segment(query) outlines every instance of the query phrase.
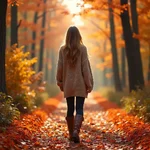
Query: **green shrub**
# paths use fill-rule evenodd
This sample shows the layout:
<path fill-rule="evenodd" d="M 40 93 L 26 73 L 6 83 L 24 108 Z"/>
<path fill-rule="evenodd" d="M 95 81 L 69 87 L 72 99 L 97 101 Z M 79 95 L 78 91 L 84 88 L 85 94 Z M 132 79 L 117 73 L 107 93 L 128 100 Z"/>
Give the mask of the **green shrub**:
<path fill-rule="evenodd" d="M 132 115 L 136 115 L 141 118 L 145 120 L 146 121 L 150 121 L 150 87 L 148 86 L 146 87 L 142 90 L 140 89 L 135 90 L 137 91 L 132 91 L 128 96 L 124 97 L 123 97 L 121 101 L 123 102 L 125 110 L 129 113 L 134 114 Z"/>
<path fill-rule="evenodd" d="M 16 105 L 20 112 L 24 113 L 28 113 L 31 112 L 34 107 L 35 99 L 34 97 L 29 95 L 23 94 L 18 94 L 14 99 L 13 103 Z M 29 99 L 31 100 L 28 100 Z"/>
<path fill-rule="evenodd" d="M 30 54 L 29 52 L 24 52 L 23 49 L 24 48 L 23 46 L 18 48 L 16 43 L 9 48 L 6 51 L 6 76 L 7 88 L 8 94 L 12 96 L 13 98 L 13 103 L 17 105 L 18 109 L 22 112 L 26 112 L 30 111 L 34 102 L 35 94 L 35 90 L 30 88 L 32 87 L 31 86 L 37 79 L 32 78 L 34 77 L 38 78 L 38 77 L 35 72 L 34 70 L 33 72 L 32 65 L 35 64 L 37 62 L 37 58 L 33 58 L 31 59 L 29 58 Z"/>
<path fill-rule="evenodd" d="M 114 91 L 114 88 L 110 87 L 101 87 L 103 88 L 99 88 L 99 90 L 98 90 L 102 96 L 106 97 L 107 99 L 107 95 L 109 91 Z"/>
<path fill-rule="evenodd" d="M 111 101 L 116 103 L 117 105 L 122 106 L 121 100 L 122 98 L 125 94 L 125 92 L 117 92 L 109 91 L 107 94 L 107 98 Z"/>
<path fill-rule="evenodd" d="M 41 92 L 37 92 L 36 94 L 35 101 L 35 106 L 39 107 L 40 106 L 44 103 L 44 101 L 51 97 L 53 97 L 57 95 L 60 91 L 57 85 L 55 84 L 47 84 L 46 82 L 46 87 L 45 91 Z"/>
<path fill-rule="evenodd" d="M 37 107 L 41 106 L 44 102 L 46 100 L 50 97 L 49 96 L 47 92 L 40 92 L 42 93 L 37 93 L 35 99 L 35 104 Z"/>
<path fill-rule="evenodd" d="M 5 126 L 11 124 L 14 119 L 18 119 L 20 115 L 20 113 L 14 104 L 12 103 L 13 101 L 12 97 L 9 96 L 5 94 L 0 92 L 0 126 Z"/>
<path fill-rule="evenodd" d="M 106 98 L 110 101 L 114 102 L 115 103 L 120 106 L 122 106 L 122 104 L 121 100 L 123 96 L 127 95 L 127 91 L 125 90 L 121 92 L 116 92 L 115 89 L 110 87 L 105 87 L 107 88 L 102 88 L 99 90 L 101 95 Z"/>
<path fill-rule="evenodd" d="M 47 84 L 46 87 L 46 92 L 48 93 L 49 97 L 53 97 L 57 95 L 60 91 L 57 85 L 55 84 Z"/>
<path fill-rule="evenodd" d="M 35 104 L 35 99 L 36 93 L 40 92 L 44 90 L 45 90 L 45 84 L 42 82 L 38 82 L 42 80 L 43 74 L 43 72 L 40 72 L 36 73 L 31 66 L 37 62 L 37 58 L 30 58 L 30 53 L 28 52 L 24 52 L 23 49 L 24 48 L 23 46 L 18 48 L 16 44 L 15 44 L 6 50 L 6 77 L 8 94 L 12 96 L 13 98 L 13 103 L 16 105 L 20 112 L 26 113 L 32 111 L 34 108 Z"/>
<path fill-rule="evenodd" d="M 23 51 L 23 47 L 19 47 L 19 49 L 15 43 L 14 45 L 7 49 L 6 52 L 6 78 L 8 94 L 12 96 L 13 98 L 13 99 L 20 94 L 25 94 L 27 98 L 28 94 L 30 98 L 30 96 L 32 94 L 33 96 L 35 93 L 35 91 L 33 90 L 31 91 L 30 85 L 32 84 L 31 77 L 35 75 L 35 71 L 33 71 L 32 66 L 34 64 L 37 62 L 36 58 L 30 59 L 29 57 L 30 53 L 29 52 L 25 52 Z M 30 95 L 28 93 L 30 92 L 31 93 Z"/>

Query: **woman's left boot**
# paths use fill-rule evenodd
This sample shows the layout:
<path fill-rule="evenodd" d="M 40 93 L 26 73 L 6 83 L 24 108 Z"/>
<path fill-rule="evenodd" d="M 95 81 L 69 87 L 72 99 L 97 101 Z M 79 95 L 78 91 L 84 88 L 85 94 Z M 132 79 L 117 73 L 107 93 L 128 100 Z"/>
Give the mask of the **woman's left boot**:
<path fill-rule="evenodd" d="M 75 121 L 73 135 L 73 141 L 76 143 L 80 143 L 80 139 L 79 135 L 80 129 L 82 125 L 83 120 L 84 122 L 84 117 L 82 115 L 78 115 L 78 113 L 75 117 Z"/>
<path fill-rule="evenodd" d="M 69 133 L 69 140 L 72 141 L 73 141 L 73 136 L 74 122 L 74 116 L 70 116 L 72 117 L 66 117 L 67 125 Z"/>

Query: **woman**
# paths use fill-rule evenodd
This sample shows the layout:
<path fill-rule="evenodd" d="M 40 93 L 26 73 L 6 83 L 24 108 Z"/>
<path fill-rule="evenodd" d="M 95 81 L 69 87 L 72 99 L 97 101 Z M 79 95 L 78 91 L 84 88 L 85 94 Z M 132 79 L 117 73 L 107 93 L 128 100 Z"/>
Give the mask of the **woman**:
<path fill-rule="evenodd" d="M 74 143 L 79 143 L 80 141 L 79 134 L 82 123 L 84 119 L 83 107 L 85 98 L 87 98 L 88 94 L 92 91 L 93 87 L 93 79 L 89 61 L 86 47 L 84 46 L 82 42 L 82 38 L 79 31 L 76 26 L 72 26 L 67 30 L 65 45 L 60 48 L 59 52 L 59 56 L 56 76 L 57 84 L 64 93 L 64 97 L 66 98 L 67 104 L 67 114 L 66 119 L 69 132 L 69 138 L 70 140 L 76 142 Z M 76 114 L 74 119 L 74 100 L 76 96 Z"/>

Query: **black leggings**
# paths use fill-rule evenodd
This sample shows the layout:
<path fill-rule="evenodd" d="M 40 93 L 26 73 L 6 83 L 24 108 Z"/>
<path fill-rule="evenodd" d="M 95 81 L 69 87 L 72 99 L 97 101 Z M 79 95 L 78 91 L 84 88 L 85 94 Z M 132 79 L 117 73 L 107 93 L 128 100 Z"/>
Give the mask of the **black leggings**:
<path fill-rule="evenodd" d="M 74 98 L 76 97 L 68 97 L 67 99 L 66 97 L 67 103 L 67 117 L 70 117 L 74 115 Z M 83 115 L 83 107 L 85 98 L 83 97 L 78 97 L 77 95 L 76 100 L 76 114 Z"/>

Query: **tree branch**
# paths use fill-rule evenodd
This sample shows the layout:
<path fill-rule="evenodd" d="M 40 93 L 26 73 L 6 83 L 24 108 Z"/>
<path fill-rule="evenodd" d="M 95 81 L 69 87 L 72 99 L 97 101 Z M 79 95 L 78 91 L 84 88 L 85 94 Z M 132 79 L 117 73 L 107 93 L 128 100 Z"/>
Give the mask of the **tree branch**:
<path fill-rule="evenodd" d="M 97 24 L 93 21 L 89 19 L 88 19 L 93 25 L 103 32 L 106 37 L 110 40 L 110 36 L 101 28 L 100 28 L 98 24 Z"/>
<path fill-rule="evenodd" d="M 21 26 L 22 20 L 20 20 L 17 26 L 17 29 Z"/>
<path fill-rule="evenodd" d="M 40 18 L 43 17 L 44 14 L 50 12 L 52 12 L 59 9 L 52 9 L 54 10 L 49 10 L 42 12 L 44 13 L 38 16 L 37 17 L 38 20 Z"/>

